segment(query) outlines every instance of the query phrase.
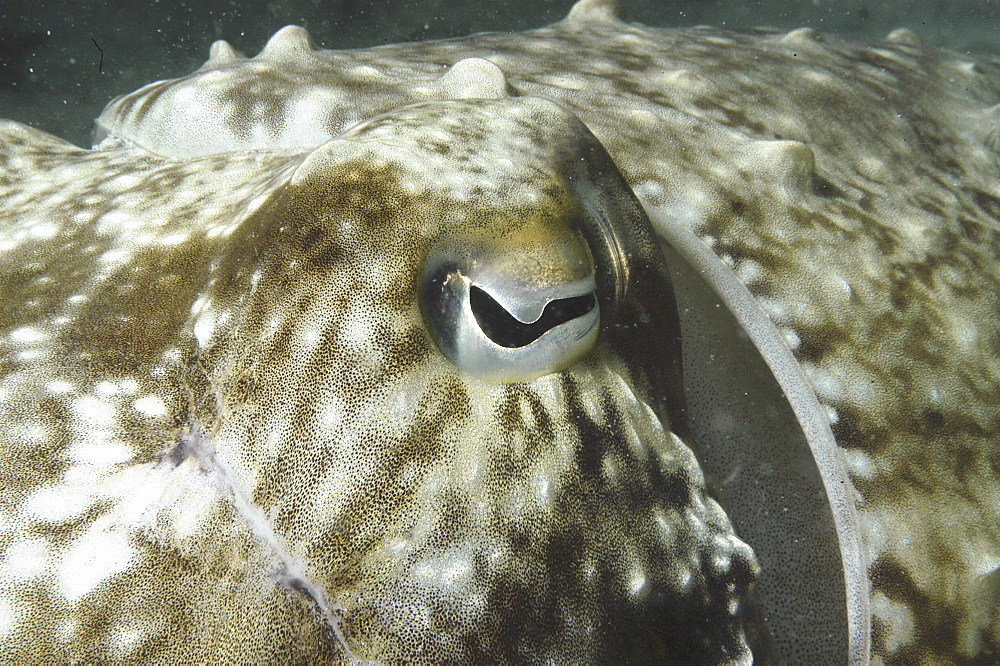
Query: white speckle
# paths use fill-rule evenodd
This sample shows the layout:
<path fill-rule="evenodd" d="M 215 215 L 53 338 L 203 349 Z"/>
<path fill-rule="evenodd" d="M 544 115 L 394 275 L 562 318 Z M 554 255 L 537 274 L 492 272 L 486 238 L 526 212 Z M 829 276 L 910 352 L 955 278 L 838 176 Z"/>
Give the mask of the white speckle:
<path fill-rule="evenodd" d="M 597 392 L 592 392 L 588 391 L 580 396 L 580 401 L 588 417 L 597 423 L 604 423 L 605 419 L 603 408 L 598 396 Z"/>
<path fill-rule="evenodd" d="M 549 505 L 554 498 L 552 484 L 548 474 L 544 470 L 540 469 L 533 472 L 532 477 L 532 484 L 535 495 L 538 500 L 545 505 Z"/>
<path fill-rule="evenodd" d="M 58 641 L 63 642 L 67 642 L 71 641 L 78 628 L 77 622 L 70 620 L 61 623 L 56 630 L 55 634 Z"/>
<path fill-rule="evenodd" d="M 642 595 L 646 590 L 648 586 L 648 580 L 644 572 L 639 569 L 636 569 L 630 572 L 628 583 L 627 581 L 627 589 L 632 597 L 637 597 Z"/>
<path fill-rule="evenodd" d="M 111 187 L 121 190 L 129 188 L 141 181 L 139 177 L 129 174 L 124 174 L 117 177 L 110 182 Z"/>
<path fill-rule="evenodd" d="M 190 311 L 191 314 L 199 314 L 204 308 L 208 300 L 206 296 L 202 295 L 197 298 L 192 304 Z"/>
<path fill-rule="evenodd" d="M 26 498 L 23 507 L 24 511 L 34 520 L 48 523 L 59 524 L 72 520 L 82 514 L 92 505 L 96 498 L 91 494 L 87 488 L 79 485 L 62 484 L 62 485 L 38 489 Z"/>
<path fill-rule="evenodd" d="M 128 255 L 127 251 L 121 250 L 115 250 L 104 253 L 100 258 L 101 260 L 106 262 L 111 263 L 117 262 L 124 258 Z"/>
<path fill-rule="evenodd" d="M 56 234 L 58 230 L 57 226 L 44 224 L 37 224 L 29 229 L 30 235 L 36 238 L 45 239 L 50 238 Z"/>
<path fill-rule="evenodd" d="M 654 520 L 661 539 L 666 544 L 671 544 L 674 540 L 674 529 L 663 509 L 657 508 L 655 511 L 655 515 Z"/>
<path fill-rule="evenodd" d="M 795 330 L 787 327 L 781 327 L 779 331 L 789 349 L 794 350 L 798 348 L 801 344 L 801 339 Z"/>
<path fill-rule="evenodd" d="M 633 190 L 637 197 L 641 199 L 650 199 L 656 202 L 661 200 L 664 195 L 664 189 L 661 183 L 653 180 L 646 180 L 634 186 Z"/>
<path fill-rule="evenodd" d="M 50 382 L 46 385 L 46 389 L 52 393 L 57 394 L 64 394 L 70 392 L 73 388 L 73 386 L 67 382 L 60 380 L 55 380 Z"/>
<path fill-rule="evenodd" d="M 113 406 L 109 403 L 91 396 L 84 396 L 73 401 L 72 406 L 73 410 L 78 418 L 94 428 L 105 428 L 113 423 L 114 415 L 115 411 Z"/>
<path fill-rule="evenodd" d="M 16 434 L 16 438 L 21 438 L 27 442 L 32 441 L 36 441 L 40 442 L 46 440 L 49 436 L 47 428 L 43 423 L 26 420 L 22 420 L 11 434 Z"/>
<path fill-rule="evenodd" d="M 877 474 L 877 469 L 871 456 L 862 450 L 856 449 L 843 449 L 842 454 L 850 473 L 869 480 L 874 479 Z"/>
<path fill-rule="evenodd" d="M 979 343 L 979 337 L 976 325 L 957 316 L 951 315 L 949 325 L 950 331 L 954 339 L 958 345 L 965 349 L 974 349 Z"/>
<path fill-rule="evenodd" d="M 986 553 L 983 553 L 980 558 L 979 563 L 975 566 L 976 576 L 986 576 L 996 571 L 1000 566 L 1000 557 Z"/>
<path fill-rule="evenodd" d="M 116 531 L 100 529 L 96 525 L 74 542 L 59 564 L 58 579 L 61 593 L 71 603 L 75 602 L 105 581 L 126 569 L 135 555 L 135 551 L 129 543 L 126 535 Z"/>
<path fill-rule="evenodd" d="M 109 467 L 129 461 L 135 453 L 128 445 L 119 442 L 101 443 L 79 442 L 69 448 L 66 454 L 74 462 L 101 468 Z"/>
<path fill-rule="evenodd" d="M 608 483 L 614 486 L 620 486 L 621 482 L 618 465 L 617 461 L 613 455 L 609 454 L 602 457 L 601 466 L 602 475 Z"/>
<path fill-rule="evenodd" d="M 4 637 L 10 633 L 18 623 L 21 614 L 17 612 L 16 608 L 6 599 L 0 598 L 0 637 Z"/>
<path fill-rule="evenodd" d="M 76 294 L 67 298 L 67 301 L 73 304 L 79 304 L 87 301 L 88 299 L 86 295 L 80 294 Z"/>
<path fill-rule="evenodd" d="M 161 238 L 159 242 L 164 245 L 176 245 L 181 243 L 187 239 L 189 234 L 183 233 L 181 234 L 174 234 Z"/>
<path fill-rule="evenodd" d="M 94 388 L 95 393 L 102 396 L 112 396 L 119 392 L 117 385 L 109 381 L 101 381 L 96 384 Z"/>
<path fill-rule="evenodd" d="M 696 535 L 703 535 L 706 531 L 706 527 L 702 518 L 694 511 L 687 509 L 685 512 L 689 526 Z"/>
<path fill-rule="evenodd" d="M 832 401 L 841 397 L 842 391 L 842 387 L 836 376 L 829 372 L 825 368 L 812 364 L 803 364 L 803 370 L 806 377 L 810 384 L 821 399 Z"/>
<path fill-rule="evenodd" d="M 111 643 L 115 645 L 119 654 L 129 654 L 135 650 L 146 633 L 135 626 L 118 626 L 113 631 L 110 638 Z"/>
<path fill-rule="evenodd" d="M 215 324 L 215 314 L 211 311 L 207 311 L 199 316 L 194 325 L 194 334 L 200 346 L 204 347 L 210 339 L 214 330 Z"/>
<path fill-rule="evenodd" d="M 322 337 L 322 328 L 313 321 L 304 321 L 297 331 L 297 343 L 310 350 L 319 343 Z"/>
<path fill-rule="evenodd" d="M 268 200 L 268 195 L 264 194 L 256 197 L 250 201 L 247 208 L 248 212 L 252 212 L 258 208 Z"/>
<path fill-rule="evenodd" d="M 891 600 L 879 591 L 872 595 L 872 614 L 883 623 L 885 630 L 885 640 L 887 649 L 891 652 L 898 650 L 901 646 L 911 642 L 915 636 L 915 624 L 913 616 L 908 606 L 903 603 Z"/>
<path fill-rule="evenodd" d="M 414 577 L 422 584 L 439 588 L 463 587 L 468 583 L 473 571 L 469 554 L 459 550 L 452 551 L 433 558 L 423 560 L 413 568 Z"/>
<path fill-rule="evenodd" d="M 47 336 L 45 333 L 37 328 L 29 326 L 25 326 L 14 330 L 8 336 L 15 341 L 20 342 L 39 342 L 45 340 Z"/>
<path fill-rule="evenodd" d="M 751 260 L 746 260 L 739 263 L 735 270 L 737 277 L 746 285 L 751 286 L 756 282 L 760 280 L 763 274 L 762 268 L 758 262 Z"/>
<path fill-rule="evenodd" d="M 161 355 L 162 362 L 169 366 L 176 366 L 181 359 L 182 355 L 179 349 L 175 347 L 172 347 L 165 350 Z M 155 376 L 167 376 L 168 372 L 166 368 L 159 365 L 150 372 Z"/>
<path fill-rule="evenodd" d="M 786 323 L 790 320 L 791 316 L 789 311 L 785 303 L 774 298 L 760 297 L 757 302 L 769 317 L 773 321 L 777 324 Z"/>
<path fill-rule="evenodd" d="M 21 581 L 31 580 L 42 574 L 45 570 L 49 554 L 49 548 L 43 540 L 35 538 L 23 538 L 15 541 L 8 546 L 0 563 L 0 577 L 12 580 Z"/>
<path fill-rule="evenodd" d="M 838 276 L 836 280 L 835 279 L 835 284 L 844 295 L 848 298 L 852 295 L 852 289 L 849 283 L 842 277 Z"/>
<path fill-rule="evenodd" d="M 691 570 L 685 568 L 677 571 L 677 576 L 676 585 L 679 590 L 684 591 L 690 587 L 692 580 L 692 575 Z"/>
<path fill-rule="evenodd" d="M 162 400 L 156 396 L 152 395 L 148 395 L 138 399 L 133 403 L 133 407 L 139 412 L 148 416 L 163 416 L 166 412 L 166 406 Z"/>
<path fill-rule="evenodd" d="M 713 557 L 712 564 L 713 569 L 720 572 L 728 572 L 731 565 L 731 559 L 728 554 L 719 554 Z"/>
<path fill-rule="evenodd" d="M 355 350 L 370 348 L 374 334 L 374 328 L 371 313 L 366 307 L 354 307 L 347 313 L 339 332 L 339 336 L 345 345 Z"/>
<path fill-rule="evenodd" d="M 122 212 L 111 212 L 102 216 L 100 220 L 102 224 L 115 225 L 121 225 L 128 220 L 128 215 Z"/>

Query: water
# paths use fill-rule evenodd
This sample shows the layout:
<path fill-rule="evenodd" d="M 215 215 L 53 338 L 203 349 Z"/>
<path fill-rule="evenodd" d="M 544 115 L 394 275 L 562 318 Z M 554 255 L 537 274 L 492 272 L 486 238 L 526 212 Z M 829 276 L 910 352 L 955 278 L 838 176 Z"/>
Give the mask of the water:
<path fill-rule="evenodd" d="M 253 56 L 276 29 L 291 23 L 307 26 L 318 45 L 327 48 L 354 48 L 394 42 L 454 37 L 482 31 L 517 31 L 541 26 L 563 18 L 573 0 L 290 0 L 286 2 L 247 2 L 232 0 L 193 2 L 111 3 L 92 1 L 72 5 L 34 0 L 4 0 L 0 5 L 0 117 L 16 119 L 84 146 L 90 145 L 93 120 L 112 97 L 132 91 L 151 81 L 185 75 L 202 64 L 212 41 L 224 38 L 243 53 Z M 1000 0 L 898 0 L 886 4 L 859 0 L 754 2 L 731 0 L 672 2 L 661 0 L 623 0 L 629 19 L 652 25 L 678 27 L 705 24 L 733 27 L 773 27 L 786 29 L 807 26 L 818 30 L 877 40 L 899 26 L 916 32 L 927 45 L 977 53 L 1000 54 Z"/>

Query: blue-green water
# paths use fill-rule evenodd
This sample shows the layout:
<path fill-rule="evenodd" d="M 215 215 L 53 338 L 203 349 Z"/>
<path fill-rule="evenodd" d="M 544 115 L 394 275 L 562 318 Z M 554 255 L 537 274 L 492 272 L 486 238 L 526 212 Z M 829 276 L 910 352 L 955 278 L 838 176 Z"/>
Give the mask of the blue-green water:
<path fill-rule="evenodd" d="M 177 77 L 196 69 L 206 58 L 211 41 L 224 38 L 245 54 L 254 55 L 275 30 L 292 22 L 307 27 L 320 47 L 353 48 L 392 42 L 446 38 L 484 31 L 518 31 L 547 24 L 563 18 L 573 0 L 293 0 L 285 2 L 179 1 L 118 3 L 96 2 L 67 3 L 24 0 L 0 1 L 0 115 L 39 127 L 81 145 L 89 145 L 92 123 L 108 100 L 157 79 Z M 1000 0 L 900 0 L 889 2 L 854 0 L 778 2 L 623 0 L 629 19 L 653 25 L 678 27 L 705 24 L 733 27 L 772 27 L 788 29 L 805 26 L 820 30 L 876 40 L 898 26 L 911 28 L 930 46 L 1000 55 Z"/>

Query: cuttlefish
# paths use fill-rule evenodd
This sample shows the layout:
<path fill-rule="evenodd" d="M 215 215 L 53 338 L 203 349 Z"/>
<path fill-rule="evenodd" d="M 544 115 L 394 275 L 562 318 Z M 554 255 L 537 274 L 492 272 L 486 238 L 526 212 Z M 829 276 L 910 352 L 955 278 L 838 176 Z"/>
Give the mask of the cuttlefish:
<path fill-rule="evenodd" d="M 907 29 L 866 44 L 801 30 L 656 29 L 628 22 L 612 0 L 580 0 L 562 22 L 539 30 L 349 51 L 318 50 L 302 27 L 285 27 L 252 59 L 217 41 L 199 71 L 116 98 L 96 121 L 95 146 L 85 150 L 14 121 L 0 126 L 0 661 L 54 661 L 534 662 L 899 663 L 996 660 L 1000 647 L 1000 62 L 926 47 Z"/>

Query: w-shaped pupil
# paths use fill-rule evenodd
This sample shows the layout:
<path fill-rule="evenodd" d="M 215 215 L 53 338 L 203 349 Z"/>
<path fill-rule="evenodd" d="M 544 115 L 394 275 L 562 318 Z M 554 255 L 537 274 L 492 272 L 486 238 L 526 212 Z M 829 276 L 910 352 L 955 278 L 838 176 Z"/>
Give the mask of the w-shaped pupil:
<path fill-rule="evenodd" d="M 533 342 L 550 329 L 587 313 L 592 310 L 595 304 L 595 297 L 592 293 L 576 297 L 554 300 L 547 304 L 538 320 L 527 324 L 519 321 L 485 291 L 475 286 L 470 287 L 470 305 L 477 322 L 485 335 L 498 345 L 508 348 L 523 347 Z"/>

